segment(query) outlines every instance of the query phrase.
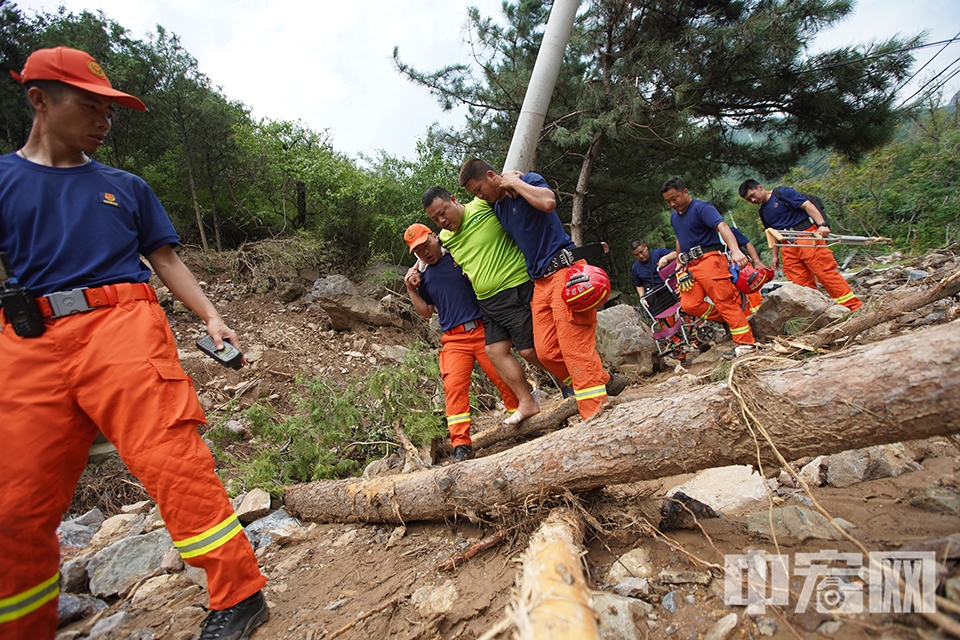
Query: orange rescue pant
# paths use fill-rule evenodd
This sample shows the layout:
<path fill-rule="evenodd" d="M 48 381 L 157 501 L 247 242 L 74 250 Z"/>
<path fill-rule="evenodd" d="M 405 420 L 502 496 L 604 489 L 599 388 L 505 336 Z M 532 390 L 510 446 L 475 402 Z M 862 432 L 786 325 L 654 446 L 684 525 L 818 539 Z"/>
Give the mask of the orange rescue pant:
<path fill-rule="evenodd" d="M 607 401 L 606 386 L 610 376 L 604 369 L 595 347 L 597 314 L 597 309 L 574 313 L 561 297 L 566 281 L 566 269 L 561 269 L 554 273 L 536 280 L 532 305 L 532 314 L 535 349 L 539 359 L 549 371 L 566 384 L 572 383 L 581 418 L 586 419 L 597 414 Z"/>
<path fill-rule="evenodd" d="M 781 259 L 784 273 L 789 281 L 798 285 L 816 289 L 815 278 L 820 281 L 827 293 L 838 303 L 853 311 L 861 307 L 862 303 L 852 291 L 849 285 L 839 272 L 838 265 L 832 252 L 823 241 L 816 241 L 812 239 L 797 240 L 795 246 L 781 247 Z M 814 224 L 805 231 L 815 232 L 817 228 Z"/>
<path fill-rule="evenodd" d="M 488 377 L 499 390 L 505 406 L 511 412 L 515 411 L 519 405 L 519 400 L 497 373 L 485 350 L 485 331 L 481 323 L 475 329 L 464 331 L 459 327 L 446 331 L 441 340 L 441 349 L 439 355 L 439 365 L 444 386 L 446 418 L 453 446 L 471 445 L 470 431 L 471 425 L 469 391 L 474 362 L 478 362 Z"/>
<path fill-rule="evenodd" d="M 686 313 L 712 321 L 722 321 L 728 325 L 734 342 L 741 344 L 754 344 L 755 340 L 740 301 L 740 293 L 734 286 L 728 260 L 725 255 L 719 252 L 713 252 L 690 262 L 688 268 L 694 279 L 693 288 L 680 292 L 681 306 Z M 712 303 L 705 300 L 708 295 Z"/>
<path fill-rule="evenodd" d="M 171 536 L 186 563 L 206 570 L 211 609 L 226 609 L 261 589 L 266 581 L 214 468 L 213 458 L 195 426 L 205 420 L 191 381 L 179 364 L 176 345 L 163 311 L 157 303 L 133 300 L 131 288 L 119 285 L 119 306 L 46 321 L 46 332 L 38 338 L 19 338 L 4 317 L 0 343 L 0 436 L 5 450 L 0 458 L 0 640 L 53 638 L 58 624 L 59 547 L 56 529 L 69 505 L 98 429 L 114 444 L 131 473 L 140 479 L 157 504 Z"/>

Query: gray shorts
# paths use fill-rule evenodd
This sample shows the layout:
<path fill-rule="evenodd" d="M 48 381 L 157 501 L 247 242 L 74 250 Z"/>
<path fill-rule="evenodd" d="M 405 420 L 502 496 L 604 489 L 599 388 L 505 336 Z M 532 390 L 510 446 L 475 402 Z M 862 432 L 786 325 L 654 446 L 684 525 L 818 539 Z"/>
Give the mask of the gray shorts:
<path fill-rule="evenodd" d="M 535 284 L 529 281 L 520 285 L 500 292 L 489 298 L 478 302 L 483 313 L 486 344 L 491 344 L 505 340 L 511 340 L 514 348 L 520 351 L 534 348 L 533 328 L 531 306 Z"/>

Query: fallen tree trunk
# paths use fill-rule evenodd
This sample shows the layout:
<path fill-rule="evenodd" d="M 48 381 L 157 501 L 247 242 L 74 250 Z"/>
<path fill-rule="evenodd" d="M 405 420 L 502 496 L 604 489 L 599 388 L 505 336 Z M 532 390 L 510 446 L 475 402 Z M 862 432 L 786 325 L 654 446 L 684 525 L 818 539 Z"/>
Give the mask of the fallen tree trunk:
<path fill-rule="evenodd" d="M 888 295 L 884 297 L 881 304 L 878 308 L 855 315 L 839 325 L 827 327 L 806 338 L 801 339 L 803 343 L 815 348 L 819 348 L 843 340 L 848 340 L 873 327 L 896 318 L 946 297 L 960 293 L 960 271 L 946 278 L 930 289 L 901 295 Z"/>
<path fill-rule="evenodd" d="M 476 449 L 484 448 L 501 441 L 526 435 L 540 431 L 555 430 L 567 419 L 578 414 L 577 404 L 575 398 L 567 398 L 551 409 L 523 420 L 517 424 L 508 425 L 502 423 L 471 436 L 472 446 Z"/>
<path fill-rule="evenodd" d="M 599 640 L 599 630 L 585 579 L 581 557 L 585 552 L 582 546 L 583 526 L 578 517 L 567 507 L 553 510 L 538 530 L 531 537 L 528 548 L 523 557 L 519 584 L 510 607 L 510 616 L 521 640 Z"/>
<path fill-rule="evenodd" d="M 755 440 L 743 420 L 741 407 L 725 384 L 718 383 L 676 391 L 662 397 L 621 404 L 602 417 L 545 436 L 491 456 L 417 473 L 374 478 L 319 481 L 285 488 L 285 508 L 303 519 L 321 522 L 392 522 L 439 519 L 458 514 L 473 515 L 524 502 L 531 497 L 662 477 L 730 464 L 757 464 Z M 752 372 L 756 378 L 739 385 L 783 456 L 789 460 L 874 445 L 960 432 L 960 321 L 942 325 L 798 363 L 791 360 L 774 368 Z M 759 453 L 764 464 L 776 464 L 772 450 L 761 440 Z M 750 363 L 737 366 L 749 372 Z"/>

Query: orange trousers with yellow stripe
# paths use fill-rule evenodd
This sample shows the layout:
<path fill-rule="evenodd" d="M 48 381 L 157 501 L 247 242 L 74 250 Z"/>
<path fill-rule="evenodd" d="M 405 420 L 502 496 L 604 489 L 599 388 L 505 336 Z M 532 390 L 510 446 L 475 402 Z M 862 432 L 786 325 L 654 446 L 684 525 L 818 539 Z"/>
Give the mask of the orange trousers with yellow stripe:
<path fill-rule="evenodd" d="M 688 269 L 693 276 L 694 282 L 692 289 L 680 292 L 681 308 L 688 314 L 712 321 L 724 322 L 728 325 L 734 342 L 741 344 L 754 344 L 755 340 L 751 329 L 740 303 L 740 293 L 734 286 L 727 257 L 719 252 L 714 252 L 692 261 L 688 265 Z M 708 295 L 712 303 L 705 300 Z"/>
<path fill-rule="evenodd" d="M 832 251 L 821 241 L 815 241 L 811 238 L 798 240 L 794 246 L 781 247 L 781 258 L 784 274 L 790 282 L 802 286 L 817 289 L 815 278 L 820 281 L 827 293 L 838 303 L 853 311 L 861 307 L 862 303 L 852 291 L 850 286 L 839 272 L 838 265 Z M 817 228 L 814 224 L 806 231 L 815 232 Z"/>
<path fill-rule="evenodd" d="M 215 471 L 212 456 L 195 428 L 205 420 L 191 381 L 179 364 L 176 344 L 161 306 L 153 302 L 135 300 L 122 289 L 118 306 L 46 321 L 46 333 L 36 338 L 19 338 L 4 317 L 0 343 L 0 436 L 4 449 L 0 462 L 0 640 L 54 639 L 58 621 L 57 609 L 59 546 L 56 530 L 69 505 L 98 429 L 114 444 L 130 472 L 141 480 L 158 505 L 169 533 L 187 563 L 206 570 L 211 609 L 226 609 L 261 589 L 266 581 Z"/>
<path fill-rule="evenodd" d="M 595 345 L 596 337 L 597 309 L 574 313 L 562 298 L 562 293 L 566 283 L 566 269 L 562 268 L 555 273 L 535 280 L 534 296 L 531 304 L 535 347 L 536 354 L 547 369 L 561 381 L 573 387 L 581 418 L 586 419 L 598 414 L 607 400 L 606 384 L 611 377 L 604 369 Z"/>
<path fill-rule="evenodd" d="M 482 324 L 471 330 L 456 332 L 452 330 L 445 332 L 441 340 L 441 350 L 439 356 L 439 363 L 444 389 L 446 417 L 453 447 L 472 444 L 470 436 L 471 423 L 469 393 L 474 362 L 478 362 L 483 370 L 500 392 L 505 406 L 511 412 L 516 410 L 519 405 L 519 401 L 515 394 L 500 377 L 485 351 L 485 331 Z"/>

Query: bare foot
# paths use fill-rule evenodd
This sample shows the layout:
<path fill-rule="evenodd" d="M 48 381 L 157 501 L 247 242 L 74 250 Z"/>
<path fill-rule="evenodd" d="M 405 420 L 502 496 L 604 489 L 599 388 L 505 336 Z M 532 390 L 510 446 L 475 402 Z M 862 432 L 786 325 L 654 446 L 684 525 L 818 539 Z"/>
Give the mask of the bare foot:
<path fill-rule="evenodd" d="M 522 421 L 539 413 L 540 411 L 538 404 L 531 398 L 528 403 L 521 402 L 520 406 L 518 408 L 514 413 L 504 420 L 504 424 L 510 426 L 517 425 Z"/>

